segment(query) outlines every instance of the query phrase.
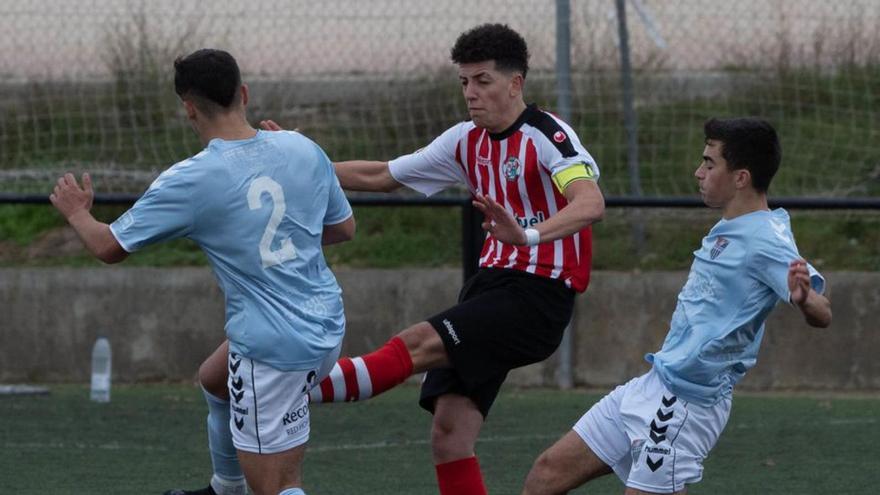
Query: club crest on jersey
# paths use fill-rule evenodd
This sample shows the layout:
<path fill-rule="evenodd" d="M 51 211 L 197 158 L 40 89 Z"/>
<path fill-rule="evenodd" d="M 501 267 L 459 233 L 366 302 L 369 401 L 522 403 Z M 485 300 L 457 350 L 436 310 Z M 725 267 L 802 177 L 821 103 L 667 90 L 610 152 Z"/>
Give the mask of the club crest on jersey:
<path fill-rule="evenodd" d="M 502 171 L 505 177 L 508 181 L 512 181 L 517 180 L 521 173 L 521 166 L 520 162 L 517 157 L 509 157 L 505 162 L 502 167 Z"/>
<path fill-rule="evenodd" d="M 729 244 L 729 241 L 723 237 L 719 237 L 716 241 L 710 252 L 710 258 L 713 260 L 717 258 L 724 250 Z"/>
<path fill-rule="evenodd" d="M 562 131 L 558 131 L 553 134 L 553 139 L 556 143 L 560 143 L 564 142 L 567 138 L 566 134 Z"/>

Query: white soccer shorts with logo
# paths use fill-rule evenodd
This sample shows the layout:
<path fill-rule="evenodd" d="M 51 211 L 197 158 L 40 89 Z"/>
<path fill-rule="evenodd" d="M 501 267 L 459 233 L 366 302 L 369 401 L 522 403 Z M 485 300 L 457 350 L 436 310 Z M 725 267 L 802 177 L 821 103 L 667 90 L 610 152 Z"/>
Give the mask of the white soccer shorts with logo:
<path fill-rule="evenodd" d="M 573 429 L 602 461 L 610 466 L 627 487 L 655 493 L 673 493 L 701 480 L 704 460 L 716 443 L 728 420 L 732 401 L 728 397 L 708 408 L 684 401 L 669 392 L 653 370 L 618 387 L 596 404 L 574 425 Z"/>
<path fill-rule="evenodd" d="M 327 376 L 338 358 L 341 349 L 341 345 L 328 354 L 319 369 L 299 371 L 280 371 L 265 364 L 234 353 L 229 353 L 228 360 L 229 371 L 228 386 L 230 394 L 230 427 L 235 447 L 240 450 L 261 454 L 271 454 L 285 451 L 306 443 L 309 439 L 310 419 L 308 391 Z"/>

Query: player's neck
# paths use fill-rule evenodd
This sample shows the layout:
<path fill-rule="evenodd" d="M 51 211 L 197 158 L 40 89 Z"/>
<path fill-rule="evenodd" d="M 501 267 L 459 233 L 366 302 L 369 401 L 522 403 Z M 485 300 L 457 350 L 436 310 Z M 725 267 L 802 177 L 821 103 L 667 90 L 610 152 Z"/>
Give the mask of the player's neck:
<path fill-rule="evenodd" d="M 729 220 L 753 212 L 763 210 L 769 210 L 766 193 L 761 193 L 751 189 L 739 191 L 732 200 L 722 207 L 722 218 Z"/>
<path fill-rule="evenodd" d="M 493 134 L 497 134 L 503 132 L 511 127 L 519 118 L 526 109 L 527 107 L 524 100 L 520 99 L 514 103 L 499 122 L 497 128 L 489 129 Z"/>
<path fill-rule="evenodd" d="M 257 134 L 257 130 L 252 127 L 246 120 L 239 115 L 228 115 L 226 116 L 220 116 L 206 123 L 200 128 L 198 133 L 203 144 L 206 145 L 213 139 L 220 139 L 228 141 L 241 140 L 253 138 Z"/>

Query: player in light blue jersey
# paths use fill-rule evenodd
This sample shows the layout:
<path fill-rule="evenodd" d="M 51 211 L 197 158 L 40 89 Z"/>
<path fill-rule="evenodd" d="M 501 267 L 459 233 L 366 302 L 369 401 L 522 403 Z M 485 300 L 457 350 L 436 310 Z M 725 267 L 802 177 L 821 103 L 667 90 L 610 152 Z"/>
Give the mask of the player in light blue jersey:
<path fill-rule="evenodd" d="M 206 254 L 225 297 L 228 357 L 224 343 L 214 356 L 228 361 L 228 390 L 204 390 L 209 406 L 209 437 L 215 474 L 209 487 L 194 493 L 213 494 L 245 493 L 246 487 L 241 471 L 256 494 L 301 494 L 301 465 L 309 432 L 308 389 L 326 375 L 338 356 L 345 325 L 340 289 L 323 256 L 322 245 L 352 239 L 355 225 L 351 210 L 328 159 L 319 146 L 296 132 L 260 132 L 247 123 L 245 109 L 249 96 L 234 58 L 224 51 L 205 49 L 175 60 L 175 85 L 188 119 L 206 147 L 203 151 L 163 172 L 129 211 L 110 225 L 96 221 L 89 212 L 93 196 L 90 179 L 84 174 L 82 189 L 70 173 L 60 179 L 50 199 L 95 256 L 110 264 L 147 245 L 184 236 L 196 242 Z"/>
<path fill-rule="evenodd" d="M 764 120 L 744 118 L 707 121 L 702 163 L 695 173 L 704 202 L 712 208 L 720 208 L 722 217 L 703 240 L 697 251 L 686 284 L 682 289 L 661 351 L 646 355 L 651 371 L 618 387 L 589 410 L 570 431 L 538 458 L 525 482 L 524 495 L 562 494 L 597 477 L 615 472 L 626 485 L 625 494 L 664 493 L 685 493 L 688 485 L 701 480 L 703 462 L 725 426 L 730 412 L 733 387 L 755 363 L 767 316 L 780 300 L 800 309 L 810 327 L 827 327 L 831 321 L 831 307 L 823 293 L 825 281 L 798 253 L 786 210 L 768 208 L 767 190 L 782 158 L 776 131 Z"/>

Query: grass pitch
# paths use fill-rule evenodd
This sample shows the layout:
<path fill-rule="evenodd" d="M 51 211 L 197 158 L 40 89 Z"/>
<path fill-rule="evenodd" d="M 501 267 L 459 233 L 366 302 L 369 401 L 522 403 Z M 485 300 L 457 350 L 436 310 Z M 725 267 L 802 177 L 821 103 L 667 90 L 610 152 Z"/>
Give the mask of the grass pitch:
<path fill-rule="evenodd" d="M 171 487 L 202 487 L 211 474 L 204 430 L 205 407 L 199 389 L 190 385 L 139 385 L 114 387 L 111 404 L 90 403 L 85 385 L 52 386 L 50 396 L 0 396 L 0 492 L 19 494 L 158 494 Z M 845 494 L 872 493 L 880 483 L 880 472 L 877 468 L 877 446 L 880 439 L 880 397 L 841 398 L 737 396 L 727 429 L 705 465 L 704 480 L 690 489 L 691 494 L 795 493 L 802 494 Z M 318 405 L 313 408 L 312 437 L 305 467 L 305 488 L 309 494 L 437 494 L 429 444 L 430 416 L 417 407 L 417 388 L 403 387 L 364 403 Z M 477 449 L 490 494 L 517 494 L 534 458 L 568 429 L 602 395 L 578 391 L 508 390 L 499 398 L 485 426 Z M 610 475 L 572 493 L 622 494 L 622 483 Z"/>

